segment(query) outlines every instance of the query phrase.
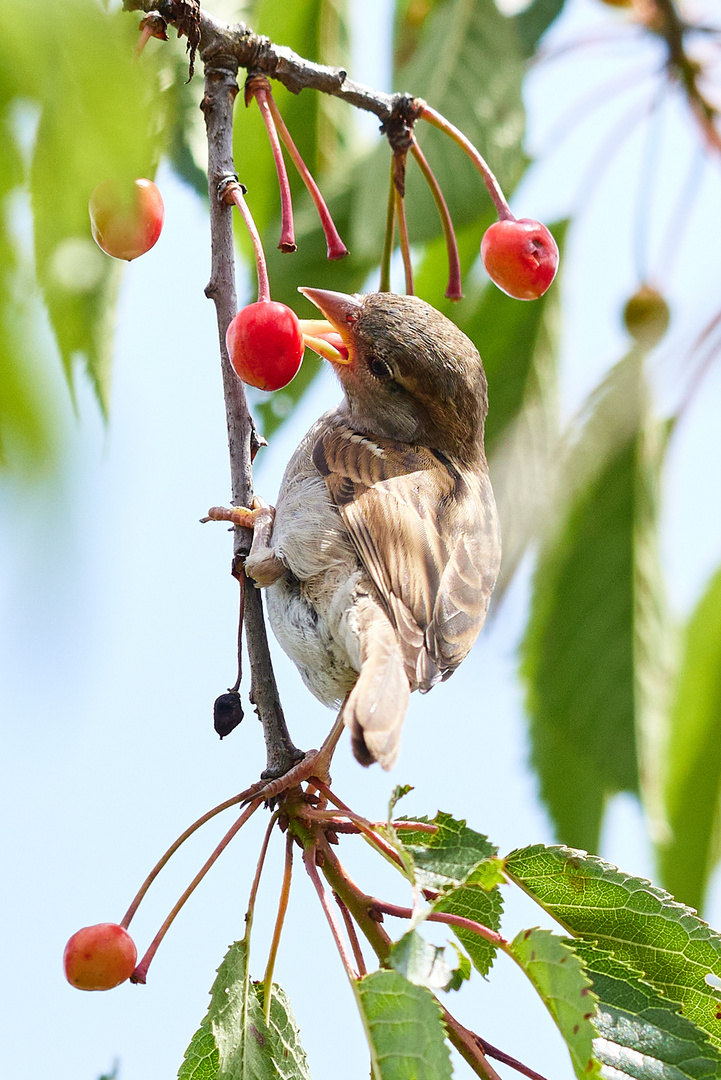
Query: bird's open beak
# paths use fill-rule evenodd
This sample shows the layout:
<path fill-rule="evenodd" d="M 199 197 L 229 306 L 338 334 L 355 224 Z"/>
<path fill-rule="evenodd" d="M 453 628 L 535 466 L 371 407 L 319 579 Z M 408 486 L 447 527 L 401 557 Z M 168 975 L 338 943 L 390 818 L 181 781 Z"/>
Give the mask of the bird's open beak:
<path fill-rule="evenodd" d="M 326 316 L 326 320 L 299 320 L 306 345 L 333 363 L 343 365 L 350 365 L 349 347 L 352 343 L 350 327 L 357 317 L 362 306 L 362 302 L 358 297 L 328 290 L 300 287 L 298 291 L 304 295 Z"/>

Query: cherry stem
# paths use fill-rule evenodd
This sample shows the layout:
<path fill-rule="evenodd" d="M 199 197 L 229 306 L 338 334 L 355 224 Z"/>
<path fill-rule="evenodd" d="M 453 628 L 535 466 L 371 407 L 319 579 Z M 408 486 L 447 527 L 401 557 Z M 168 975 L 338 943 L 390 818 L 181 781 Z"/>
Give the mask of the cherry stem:
<path fill-rule="evenodd" d="M 653 211 L 653 183 L 659 172 L 658 166 L 659 156 L 662 140 L 662 128 L 664 117 L 662 106 L 667 87 L 664 83 L 659 92 L 657 102 L 645 130 L 641 162 L 638 175 L 634 226 L 633 249 L 636 272 L 640 282 L 645 282 L 648 277 L 649 232 L 650 216 Z"/>
<path fill-rule="evenodd" d="M 482 177 L 493 202 L 496 208 L 499 220 L 515 220 L 498 181 L 485 160 L 477 149 L 464 134 L 439 113 L 429 105 L 424 104 L 419 111 L 419 118 L 423 119 L 435 126 L 451 137 L 465 152 L 469 157 Z"/>
<path fill-rule="evenodd" d="M 486 1057 L 491 1057 L 510 1067 L 531 1080 L 547 1080 L 544 1076 L 492 1044 L 475 1032 L 469 1031 L 469 1035 L 478 1045 Z M 455 1024 L 460 1024 L 456 1020 Z"/>
<path fill-rule="evenodd" d="M 379 909 L 375 900 L 364 893 L 350 878 L 331 849 L 326 852 L 323 872 L 330 885 L 343 901 L 376 954 L 382 966 L 386 968 L 392 943 L 382 925 L 377 920 Z M 447 1028 L 450 1040 L 477 1075 L 485 1077 L 496 1075 L 491 1071 L 485 1055 L 494 1056 L 534 1080 L 545 1080 L 541 1076 L 489 1044 L 479 1036 L 463 1027 L 436 998 Z"/>
<path fill-rule="evenodd" d="M 280 190 L 281 208 L 281 238 L 278 246 L 284 253 L 290 253 L 296 250 L 294 231 L 291 192 L 286 168 L 273 114 L 269 105 L 269 91 L 258 79 L 257 83 L 252 84 L 250 90 L 258 105 L 268 136 L 276 168 Z"/>
<path fill-rule="evenodd" d="M 135 58 L 138 59 L 142 53 L 150 37 L 154 36 L 154 32 L 152 26 L 146 23 L 141 30 L 140 35 L 135 47 Z"/>
<path fill-rule="evenodd" d="M 187 900 L 228 845 L 232 839 L 262 803 L 263 799 L 256 799 L 245 810 L 225 835 L 206 862 L 176 903 L 169 913 L 131 977 L 131 981 L 135 983 L 145 983 L 148 969 L 157 950 L 167 931 Z"/>
<path fill-rule="evenodd" d="M 246 576 L 242 568 L 234 575 L 239 585 L 239 608 L 237 642 L 237 677 L 234 686 L 229 688 L 229 692 L 238 692 L 242 679 L 242 650 L 243 630 L 245 602 Z"/>
<path fill-rule="evenodd" d="M 438 826 L 428 822 L 417 822 L 409 820 L 396 820 L 391 823 L 396 830 L 409 830 L 433 833 L 438 832 Z"/>
<path fill-rule="evenodd" d="M 346 905 L 337 892 L 333 891 L 333 895 L 342 916 L 348 936 L 350 941 L 359 975 L 362 979 L 367 973 L 367 969 L 354 923 L 351 915 Z"/>
<path fill-rule="evenodd" d="M 687 411 L 700 387 L 712 364 L 721 350 L 721 342 L 717 341 L 712 343 L 705 355 L 698 364 L 691 376 L 679 405 L 672 420 L 674 427 L 682 415 Z M 694 344 L 691 351 L 692 356 L 698 352 L 721 322 L 721 311 L 719 311 L 701 333 Z"/>
<path fill-rule="evenodd" d="M 379 292 L 391 292 L 391 263 L 395 232 L 395 217 L 396 209 L 394 175 L 394 163 L 391 159 L 391 171 L 383 251 L 381 260 Z"/>
<path fill-rule="evenodd" d="M 127 929 L 141 902 L 152 883 L 172 856 L 193 833 L 213 817 L 227 809 L 247 799 L 247 792 L 244 791 L 220 804 L 203 815 L 184 831 L 167 850 L 148 875 L 144 881 L 119 925 Z"/>
<path fill-rule="evenodd" d="M 500 1076 L 487 1060 L 481 1039 L 459 1022 L 436 998 L 442 1013 L 443 1021 L 451 1038 L 455 1034 L 454 1044 L 459 1052 L 477 1075 L 487 1080 L 501 1080 Z"/>
<path fill-rule="evenodd" d="M 267 1025 L 269 1023 L 272 991 L 272 984 L 274 968 L 288 906 L 292 874 L 294 836 L 288 831 L 286 838 L 285 867 L 275 926 L 264 977 L 264 1016 Z"/>
<path fill-rule="evenodd" d="M 252 927 L 256 898 L 272 831 L 280 815 L 280 811 L 276 810 L 269 822 L 260 851 L 255 874 L 251 888 L 248 901 L 248 906 L 245 919 L 246 923 L 246 940 L 249 940 Z"/>
<path fill-rule="evenodd" d="M 354 969 L 334 911 L 329 902 L 318 873 L 315 860 L 317 848 L 309 845 L 304 851 L 303 857 L 307 872 L 316 890 L 322 907 L 327 919 L 337 948 L 349 979 L 352 983 L 358 980 L 358 974 Z"/>
<path fill-rule="evenodd" d="M 675 263 L 680 244 L 688 225 L 690 214 L 696 203 L 696 194 L 702 180 L 704 169 L 709 160 L 705 148 L 700 146 L 690 162 L 686 178 L 680 190 L 673 210 L 669 215 L 666 234 L 659 248 L 661 253 L 658 258 L 658 264 L 664 268 L 663 272 L 665 280 L 669 279 L 670 272 Z"/>
<path fill-rule="evenodd" d="M 410 148 L 429 186 L 438 210 L 442 225 L 448 253 L 449 269 L 449 279 L 445 294 L 446 298 L 456 301 L 462 299 L 462 287 L 460 261 L 455 233 L 447 204 L 443 195 L 439 184 L 417 142 L 414 137 Z"/>
<path fill-rule="evenodd" d="M 269 86 L 266 93 L 266 100 L 273 117 L 277 131 L 310 195 L 316 207 L 325 235 L 327 246 L 327 259 L 332 260 L 339 260 L 348 254 L 348 250 L 340 237 L 324 199 L 315 181 L 296 146 L 282 117 Z"/>
<path fill-rule="evenodd" d="M 396 188 L 394 192 L 395 209 L 398 220 L 400 246 L 404 268 L 406 295 L 414 295 L 413 273 L 407 224 L 405 211 L 404 198 Z"/>
<path fill-rule="evenodd" d="M 355 813 L 335 795 L 327 785 L 318 780 L 314 780 L 315 787 L 324 794 L 326 798 L 344 812 L 348 819 L 356 825 L 363 836 L 378 850 L 395 865 L 402 869 L 402 864 L 397 851 L 384 838 L 374 831 L 374 826 L 366 819 Z"/>
<path fill-rule="evenodd" d="M 258 282 L 258 302 L 264 302 L 270 301 L 271 297 L 269 281 L 265 256 L 260 236 L 244 197 L 244 190 L 237 181 L 228 183 L 224 192 L 224 197 L 238 208 L 251 240 L 256 266 Z"/>
<path fill-rule="evenodd" d="M 477 922 L 464 917 L 449 913 L 441 912 L 432 912 L 426 916 L 428 921 L 439 922 L 470 931 L 480 936 L 499 947 L 505 950 L 509 944 L 501 935 Z M 382 913 L 405 919 L 411 919 L 415 913 L 412 908 L 407 908 L 374 899 L 371 901 L 374 908 Z"/>

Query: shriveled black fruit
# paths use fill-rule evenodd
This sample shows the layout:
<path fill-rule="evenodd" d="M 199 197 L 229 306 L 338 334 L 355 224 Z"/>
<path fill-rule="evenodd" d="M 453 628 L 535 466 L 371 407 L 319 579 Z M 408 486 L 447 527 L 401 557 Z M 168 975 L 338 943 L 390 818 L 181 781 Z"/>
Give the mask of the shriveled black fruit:
<path fill-rule="evenodd" d="M 221 739 L 230 734 L 241 722 L 243 718 L 243 712 L 239 693 L 235 691 L 230 691 L 219 696 L 214 703 L 214 729 Z"/>
<path fill-rule="evenodd" d="M 638 290 L 626 303 L 623 313 L 624 324 L 629 333 L 640 346 L 650 349 L 659 343 L 667 331 L 670 320 L 670 308 L 658 290 L 648 285 L 642 285 Z"/>

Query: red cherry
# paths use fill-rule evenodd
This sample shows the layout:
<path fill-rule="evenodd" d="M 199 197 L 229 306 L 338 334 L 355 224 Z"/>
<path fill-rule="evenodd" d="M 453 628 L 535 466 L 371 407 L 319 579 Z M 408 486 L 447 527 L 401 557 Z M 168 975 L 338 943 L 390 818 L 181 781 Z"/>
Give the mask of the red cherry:
<path fill-rule="evenodd" d="M 503 219 L 491 225 L 483 236 L 481 247 L 481 257 L 487 272 L 496 285 L 510 296 L 523 300 L 536 299 L 545 293 L 554 279 L 558 264 L 559 252 L 554 238 L 545 226 L 533 219 Z"/>
<path fill-rule="evenodd" d="M 233 368 L 243 381 L 262 390 L 271 391 L 284 387 L 294 378 L 300 367 L 304 351 L 304 341 L 298 318 L 292 310 L 282 303 L 271 301 L 259 301 L 242 308 L 229 325 L 226 336 L 226 343 Z"/>
<path fill-rule="evenodd" d="M 63 960 L 66 979 L 75 987 L 82 990 L 108 990 L 120 984 L 130 977 L 136 966 L 137 954 L 135 944 L 127 931 L 122 926 L 112 923 L 102 923 L 80 929 L 70 938 L 65 948 Z"/>
<path fill-rule="evenodd" d="M 89 205 L 92 236 L 104 252 L 118 259 L 132 260 L 150 250 L 159 239 L 164 219 L 164 204 L 157 185 L 146 179 L 135 180 L 132 185 L 123 185 L 112 178 L 99 184 L 91 194 Z"/>

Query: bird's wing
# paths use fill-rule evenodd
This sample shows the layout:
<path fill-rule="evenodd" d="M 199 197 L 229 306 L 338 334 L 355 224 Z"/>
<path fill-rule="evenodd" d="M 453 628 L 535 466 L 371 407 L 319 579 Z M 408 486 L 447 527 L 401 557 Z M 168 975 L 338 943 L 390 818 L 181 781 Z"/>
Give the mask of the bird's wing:
<path fill-rule="evenodd" d="M 487 475 L 459 469 L 437 452 L 388 440 L 370 438 L 342 425 L 326 431 L 316 442 L 312 455 L 361 559 L 382 598 L 397 631 L 411 685 L 425 691 L 452 672 L 469 651 L 483 623 L 498 567 L 500 552 L 495 506 Z"/>

